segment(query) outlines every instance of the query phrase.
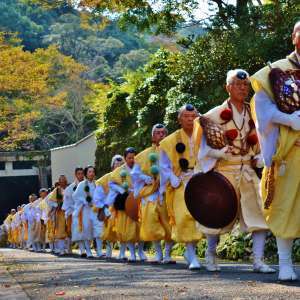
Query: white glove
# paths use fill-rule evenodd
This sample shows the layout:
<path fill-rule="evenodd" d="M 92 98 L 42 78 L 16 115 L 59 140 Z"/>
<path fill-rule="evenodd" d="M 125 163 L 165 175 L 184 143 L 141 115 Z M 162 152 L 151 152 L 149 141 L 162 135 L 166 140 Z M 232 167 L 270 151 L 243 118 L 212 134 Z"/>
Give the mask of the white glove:
<path fill-rule="evenodd" d="M 295 112 L 291 114 L 287 114 L 282 112 L 277 109 L 276 110 L 273 114 L 272 118 L 272 122 L 275 123 L 285 125 L 290 127 L 295 130 L 300 130 L 300 112 L 298 111 Z"/>
<path fill-rule="evenodd" d="M 294 130 L 299 131 L 300 129 L 300 112 L 298 111 L 294 112 L 294 113 L 290 115 L 291 121 L 291 128 Z"/>
<path fill-rule="evenodd" d="M 153 181 L 152 177 L 145 175 L 141 175 L 140 178 L 148 185 L 152 184 L 153 182 Z"/>
<path fill-rule="evenodd" d="M 228 148 L 230 146 L 226 146 L 221 149 L 210 149 L 208 153 L 208 156 L 214 158 L 219 159 L 221 158 L 226 159 L 228 154 L 228 152 L 227 154 Z"/>
<path fill-rule="evenodd" d="M 121 194 L 123 194 L 125 191 L 125 189 L 120 186 L 116 184 L 114 184 L 111 186 L 112 190 L 113 190 Z"/>
<path fill-rule="evenodd" d="M 180 178 L 175 175 L 176 174 L 171 173 L 170 176 L 170 182 L 172 187 L 174 188 L 178 188 L 180 184 L 181 181 Z"/>

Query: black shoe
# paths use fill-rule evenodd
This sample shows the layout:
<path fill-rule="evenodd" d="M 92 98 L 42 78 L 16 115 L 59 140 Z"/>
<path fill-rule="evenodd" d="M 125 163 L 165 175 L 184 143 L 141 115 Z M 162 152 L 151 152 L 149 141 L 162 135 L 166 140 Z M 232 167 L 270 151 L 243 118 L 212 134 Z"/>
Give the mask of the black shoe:
<path fill-rule="evenodd" d="M 83 253 L 79 256 L 82 258 L 86 258 L 87 256 L 87 254 L 85 253 Z"/>

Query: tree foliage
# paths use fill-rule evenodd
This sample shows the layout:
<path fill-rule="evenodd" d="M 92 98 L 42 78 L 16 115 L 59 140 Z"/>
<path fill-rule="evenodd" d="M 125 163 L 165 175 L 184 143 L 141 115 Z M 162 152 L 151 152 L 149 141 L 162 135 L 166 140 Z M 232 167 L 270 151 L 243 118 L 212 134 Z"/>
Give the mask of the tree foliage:
<path fill-rule="evenodd" d="M 130 29 L 126 33 L 118 29 L 115 22 L 111 22 L 104 28 L 100 28 L 100 21 L 89 18 L 89 13 L 76 10 L 70 1 L 62 1 L 54 7 L 49 5 L 46 9 L 36 1 L 19 0 L 13 1 L 3 0 L 0 5 L 0 28 L 1 34 L 0 107 L 2 114 L 0 120 L 0 150 L 23 149 L 46 149 L 75 142 L 96 129 L 103 118 L 103 113 L 106 106 L 106 99 L 103 95 L 107 90 L 110 81 L 123 82 L 123 74 L 129 70 L 135 70 L 146 62 L 153 48 L 144 39 L 141 35 Z"/>
<path fill-rule="evenodd" d="M 0 126 L 1 137 L 0 146 L 1 150 L 26 149 L 44 149 L 59 143 L 57 136 L 65 136 L 64 140 L 76 141 L 87 133 L 88 127 L 86 123 L 87 114 L 84 114 L 84 95 L 88 90 L 86 83 L 79 75 L 86 69 L 69 57 L 63 55 L 53 46 L 46 49 L 39 49 L 33 52 L 24 51 L 22 47 L 15 45 L 2 34 L 0 38 L 0 106 L 1 111 Z M 53 140 L 48 138 L 55 133 Z M 93 129 L 98 126 L 94 124 Z"/>
<path fill-rule="evenodd" d="M 151 127 L 155 123 L 164 121 L 171 132 L 177 128 L 177 109 L 186 102 L 193 103 L 202 114 L 227 98 L 225 87 L 226 74 L 228 70 L 236 68 L 245 68 L 251 75 L 269 62 L 284 57 L 292 50 L 291 37 L 292 29 L 300 14 L 300 8 L 295 1 L 281 1 L 276 3 L 263 6 L 246 6 L 247 10 L 238 18 L 243 18 L 245 22 L 240 24 L 227 13 L 227 19 L 223 20 L 219 15 L 215 16 L 206 33 L 185 46 L 185 51 L 172 53 L 166 50 L 161 50 L 156 53 L 142 71 L 131 74 L 123 85 L 130 91 L 123 99 L 122 110 L 129 110 L 125 133 L 124 125 L 115 120 L 119 115 L 112 115 L 114 123 L 104 121 L 99 136 L 98 156 L 102 158 L 96 162 L 99 170 L 108 171 L 110 158 L 119 149 L 123 149 L 127 146 L 136 146 L 139 150 L 150 144 L 150 137 Z M 106 144 L 105 137 L 108 132 L 115 132 L 122 131 L 121 137 L 112 136 Z M 113 98 L 119 93 L 118 89 L 112 90 Z M 113 143 L 121 143 L 115 148 L 110 148 Z M 105 152 L 107 159 L 103 160 L 101 155 Z M 230 10 L 229 6 L 224 8 Z M 136 77 L 135 81 L 131 80 Z"/>

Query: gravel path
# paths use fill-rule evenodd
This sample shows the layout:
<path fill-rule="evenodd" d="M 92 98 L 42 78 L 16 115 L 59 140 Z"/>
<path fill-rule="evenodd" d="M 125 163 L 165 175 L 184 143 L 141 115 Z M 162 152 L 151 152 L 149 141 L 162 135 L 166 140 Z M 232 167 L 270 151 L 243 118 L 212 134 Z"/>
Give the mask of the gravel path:
<path fill-rule="evenodd" d="M 185 263 L 181 261 L 175 265 L 167 266 L 160 265 L 120 263 L 116 261 L 90 260 L 73 257 L 59 258 L 50 254 L 39 254 L 21 250 L 5 249 L 0 249 L 0 270 L 6 271 L 7 278 L 12 277 L 18 285 L 4 283 L 9 279 L 3 282 L 4 274 L 0 273 L 0 299 L 14 299 L 8 297 L 9 293 L 15 294 L 14 290 L 20 286 L 30 299 L 127 299 L 161 299 L 165 300 L 174 299 L 265 299 L 300 299 L 300 282 L 287 284 L 282 284 L 276 281 L 277 274 L 262 275 L 253 273 L 249 264 L 221 264 L 223 272 L 214 274 L 209 273 L 203 269 L 199 271 L 192 272 L 186 269 Z M 300 267 L 296 267 L 299 275 L 300 275 Z"/>

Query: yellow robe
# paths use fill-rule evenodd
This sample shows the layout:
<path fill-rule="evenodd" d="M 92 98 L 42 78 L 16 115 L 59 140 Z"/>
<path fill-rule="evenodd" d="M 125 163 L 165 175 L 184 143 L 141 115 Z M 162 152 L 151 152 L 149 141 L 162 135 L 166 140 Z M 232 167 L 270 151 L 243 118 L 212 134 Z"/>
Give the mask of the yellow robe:
<path fill-rule="evenodd" d="M 41 243 L 45 243 L 46 239 L 46 226 L 42 220 L 41 218 L 40 225 L 40 231 L 39 235 L 40 237 L 40 241 Z M 48 209 L 46 201 L 46 198 L 43 199 L 42 198 L 38 206 L 42 213 L 42 216 L 47 213 L 47 209 Z"/>
<path fill-rule="evenodd" d="M 54 234 L 53 239 L 54 237 L 54 240 L 64 239 L 68 237 L 67 232 L 67 227 L 66 223 L 65 214 L 63 210 L 59 206 L 54 209 L 54 213 L 53 224 L 48 224 L 52 227 L 50 229 L 54 231 L 55 232 L 50 232 Z M 60 201 L 63 201 L 63 199 L 59 200 L 57 198 L 57 192 L 58 188 L 55 188 L 51 193 L 49 196 L 48 200 L 57 203 Z M 63 196 L 63 189 L 60 189 L 62 194 Z"/>
<path fill-rule="evenodd" d="M 137 198 L 144 199 L 144 201 L 141 201 L 140 210 L 140 217 L 141 221 L 140 236 L 141 240 L 146 241 L 157 241 L 162 240 L 171 241 L 171 227 L 169 221 L 165 198 L 162 202 L 159 195 L 155 201 L 148 201 L 148 197 L 159 190 L 159 175 L 155 177 L 150 173 L 151 163 L 149 159 L 149 153 L 155 153 L 159 156 L 159 148 L 154 145 L 146 149 L 135 157 L 135 163 L 139 164 L 141 170 L 144 174 L 153 178 L 153 183 L 150 185 L 146 185 L 141 189 Z M 157 166 L 160 161 L 157 161 Z"/>
<path fill-rule="evenodd" d="M 139 241 L 139 226 L 138 222 L 133 221 L 124 211 L 117 210 L 116 212 L 115 221 L 115 228 L 117 239 L 118 241 L 123 242 L 135 242 Z M 111 182 L 115 183 L 121 186 L 123 181 L 120 175 L 120 172 L 124 169 L 129 173 L 129 172 L 124 165 L 112 171 L 110 181 Z M 126 178 L 126 180 L 129 186 L 129 188 L 132 188 L 131 178 L 130 173 Z"/>
<path fill-rule="evenodd" d="M 112 206 L 108 209 L 110 209 L 111 215 L 109 218 L 104 221 L 104 225 L 103 232 L 101 238 L 102 240 L 106 240 L 112 242 L 117 242 L 117 237 L 115 227 L 115 218 L 116 212 L 113 206 Z M 107 195 L 109 191 L 109 183 L 111 175 L 111 173 L 107 173 L 96 181 L 96 186 L 102 186 L 103 189 L 105 194 Z"/>
<path fill-rule="evenodd" d="M 300 131 L 295 131 L 289 127 L 280 124 L 279 129 L 279 134 L 276 153 L 273 157 L 273 161 L 275 164 L 275 188 L 273 200 L 271 206 L 263 211 L 267 223 L 274 235 L 283 238 L 295 238 L 300 237 L 300 219 L 299 215 L 300 209 L 300 178 L 299 174 L 300 162 L 300 147 L 295 146 L 296 139 L 300 139 Z M 268 78 L 270 70 L 268 66 L 262 69 L 253 75 L 251 78 L 252 87 L 256 93 L 263 89 L 273 101 L 274 98 Z M 273 67 L 278 67 L 283 70 L 292 69 L 296 67 L 286 59 L 282 59 L 272 64 Z M 266 174 L 269 168 L 265 168 L 261 184 L 263 200 L 266 196 Z M 285 176 L 279 176 L 278 171 L 282 161 L 286 161 Z"/>
<path fill-rule="evenodd" d="M 201 232 L 197 228 L 195 219 L 190 214 L 186 206 L 184 196 L 184 192 L 186 184 L 191 176 L 185 176 L 184 179 L 177 188 L 173 188 L 169 182 L 167 183 L 166 190 L 166 201 L 168 213 L 172 230 L 171 239 L 177 242 L 195 242 L 200 240 L 202 236 Z M 193 137 L 191 140 L 181 128 L 165 138 L 160 144 L 160 150 L 165 152 L 172 164 L 172 171 L 177 176 L 183 175 L 179 164 L 179 158 L 186 158 L 189 162 L 189 167 L 194 168 L 196 163 L 197 151 L 200 148 L 195 145 Z M 176 145 L 179 141 L 184 144 L 186 148 L 183 154 L 176 153 Z M 194 145 L 192 150 L 190 146 L 191 141 Z"/>
<path fill-rule="evenodd" d="M 11 226 L 12 219 L 13 215 L 11 214 L 9 214 L 4 221 L 5 226 L 6 224 L 7 232 L 7 238 L 9 243 L 13 243 L 13 238 Z"/>

